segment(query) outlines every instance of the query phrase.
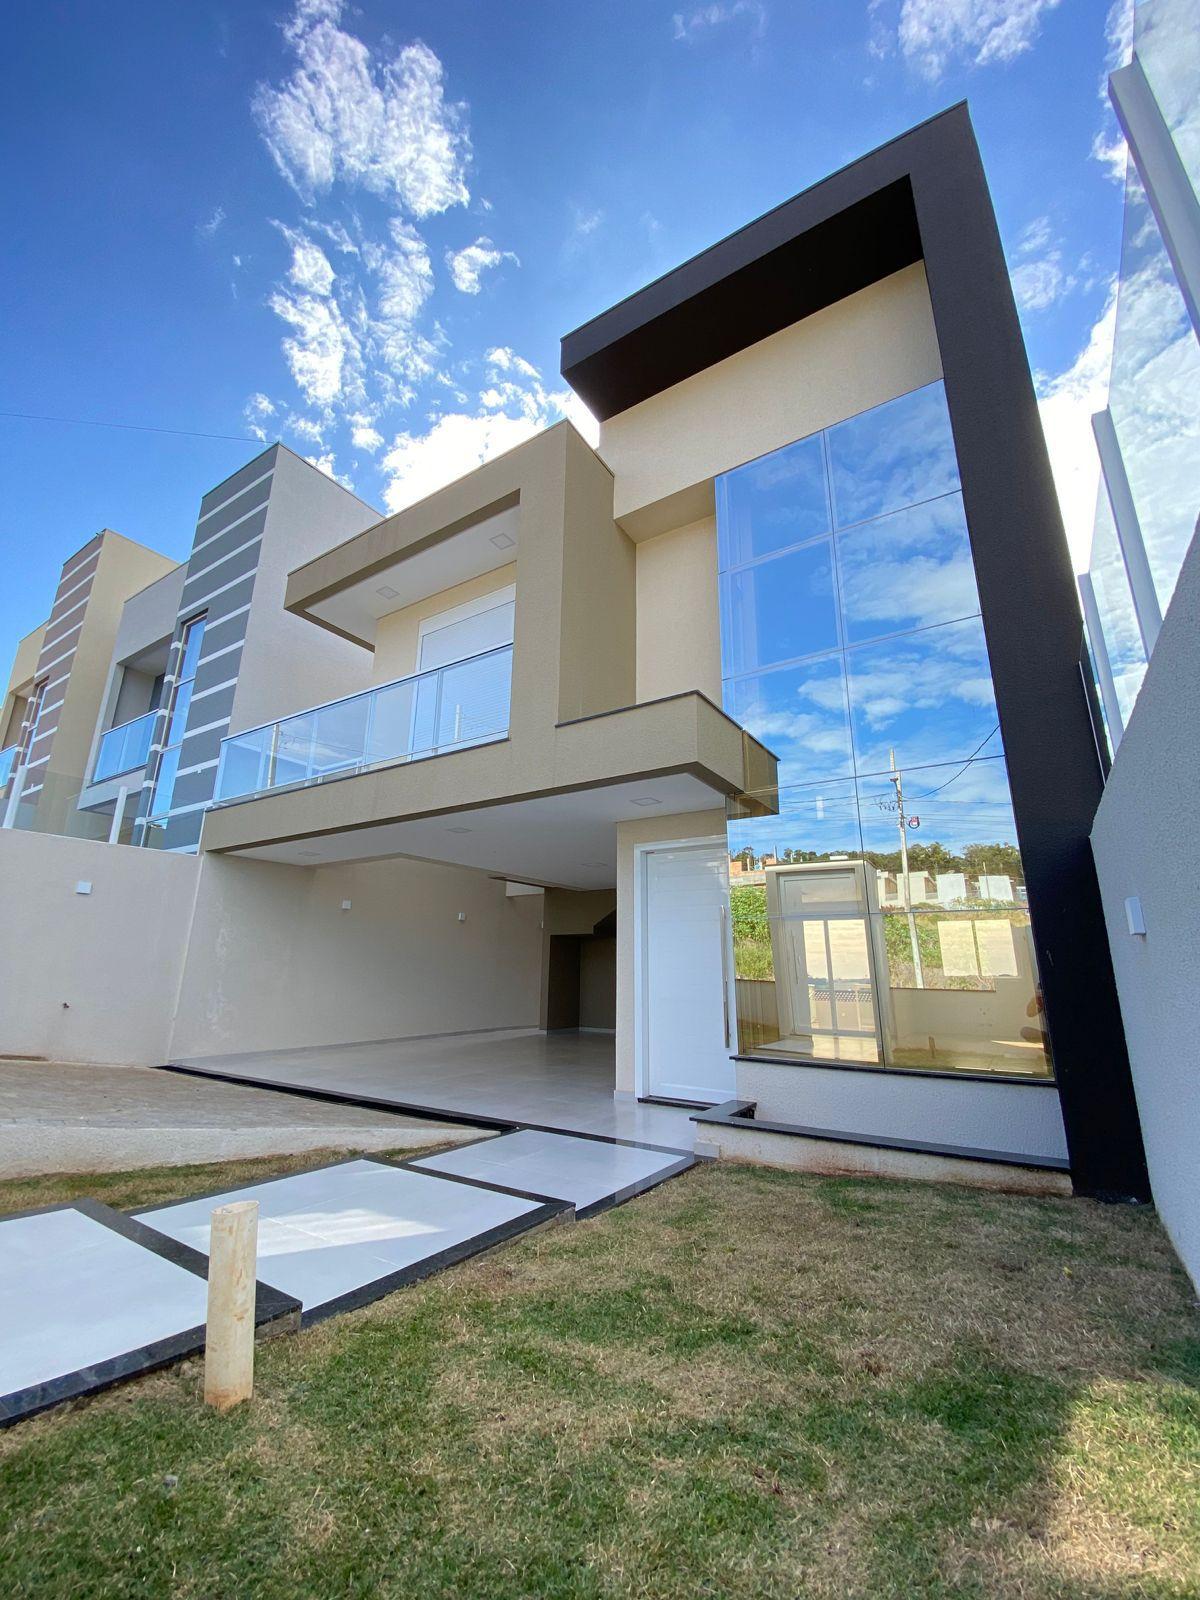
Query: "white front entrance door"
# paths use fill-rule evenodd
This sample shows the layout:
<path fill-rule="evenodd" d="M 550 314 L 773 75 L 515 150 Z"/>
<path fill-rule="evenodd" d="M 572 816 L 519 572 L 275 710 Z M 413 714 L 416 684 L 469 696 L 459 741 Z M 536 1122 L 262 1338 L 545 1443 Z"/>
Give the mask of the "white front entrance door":
<path fill-rule="evenodd" d="M 729 984 L 731 961 L 728 920 L 728 857 L 724 839 L 694 844 L 658 847 L 643 850 L 642 937 L 638 1000 L 642 1069 L 642 1093 L 655 1097 L 714 1103 L 734 1097 L 735 1089 Z"/>

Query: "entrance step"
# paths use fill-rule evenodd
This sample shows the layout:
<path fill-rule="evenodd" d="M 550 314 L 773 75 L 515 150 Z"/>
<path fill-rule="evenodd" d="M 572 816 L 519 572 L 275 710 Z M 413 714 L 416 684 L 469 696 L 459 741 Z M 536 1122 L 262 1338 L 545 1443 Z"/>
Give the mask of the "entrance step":
<path fill-rule="evenodd" d="M 693 1167 L 697 1158 L 691 1152 L 624 1141 L 522 1129 L 414 1160 L 410 1165 L 420 1170 L 508 1186 L 571 1203 L 578 1217 L 587 1217 L 619 1204 Z"/>

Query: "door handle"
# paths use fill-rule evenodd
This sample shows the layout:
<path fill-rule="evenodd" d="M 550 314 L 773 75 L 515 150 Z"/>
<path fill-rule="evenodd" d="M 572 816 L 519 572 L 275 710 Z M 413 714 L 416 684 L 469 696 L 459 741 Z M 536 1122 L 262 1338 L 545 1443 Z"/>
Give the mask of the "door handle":
<path fill-rule="evenodd" d="M 724 1038 L 725 1048 L 728 1050 L 732 1048 L 729 994 L 728 938 L 727 927 L 728 910 L 723 903 L 719 909 L 719 924 L 721 944 L 721 962 Z"/>

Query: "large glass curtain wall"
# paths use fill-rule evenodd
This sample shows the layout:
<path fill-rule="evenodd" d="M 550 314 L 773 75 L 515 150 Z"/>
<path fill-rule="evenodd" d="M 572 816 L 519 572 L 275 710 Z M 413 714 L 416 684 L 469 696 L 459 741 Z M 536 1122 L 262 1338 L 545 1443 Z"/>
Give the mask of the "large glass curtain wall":
<path fill-rule="evenodd" d="M 727 711 L 779 756 L 779 793 L 758 797 L 773 813 L 748 818 L 742 801 L 732 807 L 728 833 L 740 1051 L 781 1058 L 847 1060 L 913 1068 L 963 1069 L 1044 1075 L 1050 1072 L 1025 890 L 944 387 L 937 382 L 731 471 L 716 481 L 723 693 Z"/>

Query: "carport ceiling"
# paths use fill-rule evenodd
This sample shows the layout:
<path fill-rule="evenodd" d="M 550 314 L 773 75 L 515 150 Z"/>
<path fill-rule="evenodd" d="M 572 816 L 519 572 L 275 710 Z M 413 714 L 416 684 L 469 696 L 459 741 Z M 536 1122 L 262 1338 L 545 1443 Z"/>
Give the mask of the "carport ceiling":
<path fill-rule="evenodd" d="M 585 890 L 614 887 L 616 880 L 616 823 L 724 807 L 724 795 L 687 773 L 556 794 L 538 798 L 287 841 L 236 852 L 251 858 L 303 866 L 401 856 L 467 867 L 525 883 Z"/>

